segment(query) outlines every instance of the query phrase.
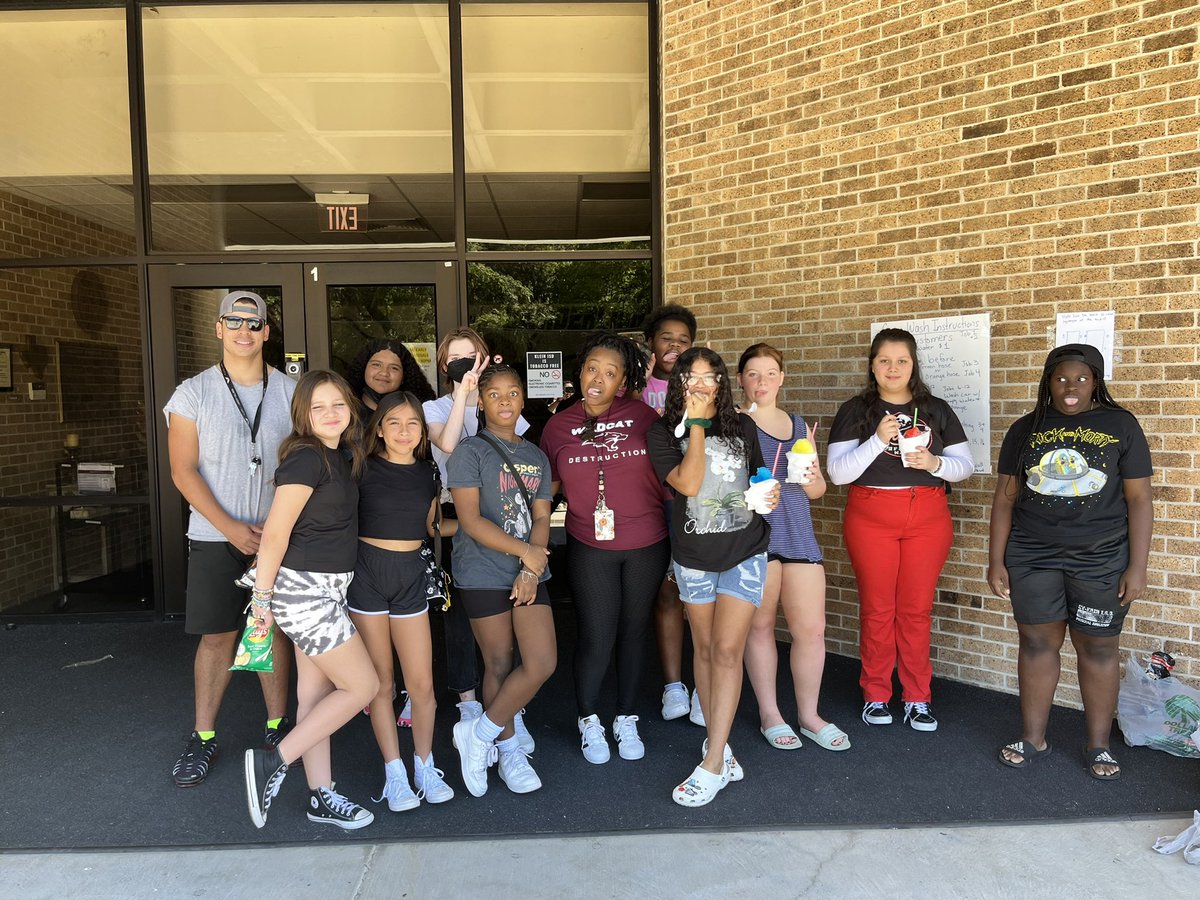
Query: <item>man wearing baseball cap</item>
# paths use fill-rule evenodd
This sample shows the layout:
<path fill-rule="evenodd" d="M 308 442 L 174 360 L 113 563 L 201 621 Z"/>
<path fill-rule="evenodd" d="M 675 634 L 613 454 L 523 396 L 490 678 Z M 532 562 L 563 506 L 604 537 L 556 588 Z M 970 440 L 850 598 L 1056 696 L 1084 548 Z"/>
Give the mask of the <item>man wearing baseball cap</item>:
<path fill-rule="evenodd" d="M 265 301 L 252 291 L 233 291 L 220 300 L 214 331 L 223 348 L 221 362 L 180 384 L 163 410 L 168 419 L 168 448 L 173 482 L 190 505 L 185 631 L 201 636 L 194 661 L 195 727 L 171 772 L 177 787 L 201 784 L 217 756 L 216 719 L 228 683 L 238 637 L 243 624 L 248 592 L 233 583 L 254 559 L 274 491 L 273 481 L 279 445 L 291 430 L 290 405 L 296 382 L 265 363 L 262 350 L 270 332 Z M 286 715 L 292 646 L 277 633 L 274 642 L 274 672 L 258 674 L 266 705 L 266 744 L 276 744 L 290 725 Z"/>

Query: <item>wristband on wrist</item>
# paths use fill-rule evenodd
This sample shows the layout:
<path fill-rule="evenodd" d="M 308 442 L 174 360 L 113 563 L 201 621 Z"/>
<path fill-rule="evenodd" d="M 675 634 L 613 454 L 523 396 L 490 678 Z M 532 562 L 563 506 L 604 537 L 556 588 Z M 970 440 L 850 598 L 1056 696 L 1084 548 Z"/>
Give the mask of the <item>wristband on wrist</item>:
<path fill-rule="evenodd" d="M 689 428 L 695 425 L 701 426 L 706 429 L 712 426 L 712 419 L 696 418 L 689 418 L 685 420 L 685 426 Z"/>
<path fill-rule="evenodd" d="M 519 575 L 523 578 L 532 578 L 536 579 L 537 577 L 536 573 L 524 566 L 522 566 Z"/>
<path fill-rule="evenodd" d="M 944 459 L 940 456 L 936 458 L 938 460 L 937 464 L 933 470 L 931 470 L 931 474 L 935 476 L 939 476 L 943 468 L 944 463 Z"/>

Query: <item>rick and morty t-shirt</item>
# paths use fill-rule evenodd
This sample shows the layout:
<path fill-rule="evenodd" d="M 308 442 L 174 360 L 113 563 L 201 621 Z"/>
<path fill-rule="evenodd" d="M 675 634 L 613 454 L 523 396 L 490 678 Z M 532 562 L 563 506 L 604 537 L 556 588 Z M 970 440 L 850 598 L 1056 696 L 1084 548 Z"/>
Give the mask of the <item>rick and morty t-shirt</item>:
<path fill-rule="evenodd" d="M 1049 408 L 1044 420 L 1028 441 L 1021 442 L 1031 423 L 1032 412 L 1016 421 L 1006 435 L 999 454 L 998 473 L 1015 477 L 1021 485 L 1013 513 L 1013 525 L 1024 533 L 1068 545 L 1093 543 L 1097 539 L 1125 532 L 1127 528 L 1127 509 L 1122 483 L 1124 479 L 1149 478 L 1152 474 L 1150 451 L 1143 432 L 1135 417 L 1126 410 L 1101 407 L 1069 417 Z"/>

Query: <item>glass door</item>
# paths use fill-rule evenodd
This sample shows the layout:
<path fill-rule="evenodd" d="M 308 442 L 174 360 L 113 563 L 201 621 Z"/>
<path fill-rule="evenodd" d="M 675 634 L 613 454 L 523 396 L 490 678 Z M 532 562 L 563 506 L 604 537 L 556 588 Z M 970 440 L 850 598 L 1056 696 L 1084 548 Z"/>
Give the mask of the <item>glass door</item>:
<path fill-rule="evenodd" d="M 168 453 L 166 421 L 161 412 L 177 385 L 220 360 L 220 345 L 215 336 L 216 313 L 221 298 L 232 290 L 253 290 L 267 301 L 271 332 L 263 354 L 270 365 L 295 376 L 308 369 L 330 368 L 345 375 L 357 354 L 373 339 L 386 338 L 408 343 L 421 362 L 442 332 L 456 326 L 458 315 L 453 267 L 442 263 L 291 263 L 231 265 L 151 266 L 149 279 L 152 347 L 157 469 L 161 612 L 167 616 L 181 615 L 185 611 L 187 505 L 173 484 Z"/>

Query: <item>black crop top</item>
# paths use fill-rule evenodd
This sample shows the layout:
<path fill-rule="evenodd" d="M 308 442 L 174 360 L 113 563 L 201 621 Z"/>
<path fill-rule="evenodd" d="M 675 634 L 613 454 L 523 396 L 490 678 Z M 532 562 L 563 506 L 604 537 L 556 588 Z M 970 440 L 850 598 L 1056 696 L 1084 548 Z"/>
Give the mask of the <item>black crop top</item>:
<path fill-rule="evenodd" d="M 435 463 L 420 460 L 408 465 L 392 463 L 378 456 L 368 458 L 359 486 L 359 536 L 382 540 L 421 540 L 427 536 L 427 520 L 432 501 L 437 495 Z"/>

